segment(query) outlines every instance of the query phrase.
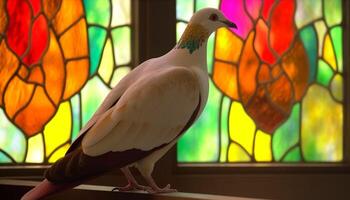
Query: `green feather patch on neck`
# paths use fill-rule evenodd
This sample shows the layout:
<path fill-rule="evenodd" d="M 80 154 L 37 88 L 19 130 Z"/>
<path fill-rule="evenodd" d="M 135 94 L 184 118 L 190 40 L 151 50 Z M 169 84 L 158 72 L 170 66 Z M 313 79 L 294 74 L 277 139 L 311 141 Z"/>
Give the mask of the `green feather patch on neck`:
<path fill-rule="evenodd" d="M 176 47 L 176 48 L 183 49 L 188 49 L 190 54 L 192 54 L 195 50 L 199 49 L 209 36 L 209 32 L 202 26 L 198 24 L 189 24 L 185 30 L 178 43 Z"/>

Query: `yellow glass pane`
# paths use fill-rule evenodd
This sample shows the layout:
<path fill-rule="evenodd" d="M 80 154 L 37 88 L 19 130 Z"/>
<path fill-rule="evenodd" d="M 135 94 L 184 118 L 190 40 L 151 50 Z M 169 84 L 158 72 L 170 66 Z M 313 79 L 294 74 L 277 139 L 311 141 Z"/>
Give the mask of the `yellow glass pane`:
<path fill-rule="evenodd" d="M 336 74 L 333 79 L 330 86 L 331 90 L 333 96 L 336 100 L 341 101 L 343 100 L 343 78 L 340 74 Z"/>
<path fill-rule="evenodd" d="M 228 161 L 231 162 L 249 162 L 251 159 L 249 155 L 242 149 L 242 147 L 234 143 L 231 143 L 229 147 L 228 154 Z"/>
<path fill-rule="evenodd" d="M 104 49 L 100 66 L 98 70 L 99 75 L 100 75 L 105 83 L 108 84 L 112 76 L 114 67 L 113 52 L 111 41 L 109 38 L 106 42 L 105 48 Z"/>
<path fill-rule="evenodd" d="M 327 34 L 325 39 L 323 51 L 323 56 L 325 61 L 335 70 L 337 70 L 336 59 L 334 50 L 332 42 L 330 37 L 329 34 Z"/>
<path fill-rule="evenodd" d="M 255 160 L 258 161 L 270 161 L 272 160 L 271 143 L 271 135 L 264 132 L 260 130 L 258 130 L 255 137 L 254 152 Z"/>
<path fill-rule="evenodd" d="M 130 24 L 130 19 L 131 17 L 130 12 L 131 8 L 131 4 L 130 0 L 112 0 L 112 4 L 113 8 L 112 13 L 112 27 L 120 25 Z"/>
<path fill-rule="evenodd" d="M 307 93 L 302 102 L 302 115 L 301 144 L 303 155 L 306 161 L 341 161 L 343 157 L 342 151 L 343 149 L 343 109 L 342 104 L 335 102 L 327 89 L 321 86 L 315 84 L 310 86 Z"/>
<path fill-rule="evenodd" d="M 56 114 L 55 115 L 48 123 L 45 127 L 44 130 L 44 134 L 46 150 L 46 157 L 50 155 L 54 150 L 56 148 L 64 143 L 65 143 L 70 139 L 72 122 L 70 105 L 69 100 L 65 102 L 61 103 Z"/>
<path fill-rule="evenodd" d="M 88 55 L 87 34 L 87 32 L 86 23 L 84 19 L 82 19 L 61 36 L 60 40 L 59 40 L 62 46 L 63 52 L 66 59 L 79 57 L 86 56 Z"/>
<path fill-rule="evenodd" d="M 70 146 L 71 145 L 67 144 L 63 146 L 58 149 L 54 152 L 53 153 L 48 160 L 49 163 L 53 163 L 56 162 L 56 161 L 64 156 Z"/>
<path fill-rule="evenodd" d="M 82 1 L 72 0 L 62 0 L 59 11 L 58 11 L 56 16 L 53 22 L 53 26 L 55 29 L 57 34 L 60 34 L 64 31 L 72 24 L 78 20 L 79 18 L 83 16 L 84 12 L 83 8 Z"/>
<path fill-rule="evenodd" d="M 324 39 L 325 35 L 327 31 L 327 28 L 325 22 L 322 20 L 321 20 L 314 23 L 317 34 L 318 39 L 318 43 L 319 47 L 318 45 L 319 56 L 322 56 L 323 47 Z"/>
<path fill-rule="evenodd" d="M 185 29 L 186 29 L 187 23 L 182 22 L 178 22 L 176 25 L 176 29 L 177 31 L 176 35 L 176 39 L 178 42 L 181 37 Z"/>
<path fill-rule="evenodd" d="M 231 32 L 229 29 L 225 28 L 220 28 L 217 32 L 215 49 L 216 49 L 215 53 L 215 57 L 218 59 L 225 60 L 223 61 L 237 62 L 239 58 L 243 44 L 242 40 Z"/>
<path fill-rule="evenodd" d="M 27 156 L 25 160 L 25 162 L 30 163 L 42 163 L 44 160 L 44 150 L 43 141 L 43 137 L 41 133 L 40 133 L 33 136 L 28 139 L 28 149 Z"/>
<path fill-rule="evenodd" d="M 230 110 L 229 123 L 230 136 L 231 140 L 235 141 L 244 147 L 246 151 L 250 154 L 252 154 L 253 144 L 255 131 L 256 127 L 254 122 L 246 113 L 241 103 L 236 102 L 232 102 Z"/>
<path fill-rule="evenodd" d="M 131 68 L 126 66 L 122 67 L 118 67 L 114 72 L 114 73 L 110 86 L 113 87 L 117 85 L 122 78 L 128 74 L 131 70 Z"/>

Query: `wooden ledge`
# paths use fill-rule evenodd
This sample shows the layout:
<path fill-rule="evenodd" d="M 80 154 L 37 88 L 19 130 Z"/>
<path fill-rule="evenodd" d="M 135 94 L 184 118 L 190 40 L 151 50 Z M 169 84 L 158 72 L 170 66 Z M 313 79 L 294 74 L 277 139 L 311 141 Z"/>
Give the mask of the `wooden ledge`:
<path fill-rule="evenodd" d="M 186 193 L 181 192 L 162 194 L 149 194 L 145 192 L 140 191 L 132 192 L 111 192 L 113 188 L 112 186 L 89 185 L 83 184 L 78 186 L 71 190 L 68 190 L 48 198 L 46 199 L 62 199 L 66 200 L 73 199 L 97 199 L 101 200 L 106 199 L 120 200 L 118 199 L 139 200 L 252 200 L 252 198 L 235 197 L 231 196 L 213 195 L 204 194 Z M 0 193 L 2 199 L 19 199 L 22 195 L 35 186 L 40 182 L 36 181 L 18 180 L 10 179 L 0 179 Z"/>

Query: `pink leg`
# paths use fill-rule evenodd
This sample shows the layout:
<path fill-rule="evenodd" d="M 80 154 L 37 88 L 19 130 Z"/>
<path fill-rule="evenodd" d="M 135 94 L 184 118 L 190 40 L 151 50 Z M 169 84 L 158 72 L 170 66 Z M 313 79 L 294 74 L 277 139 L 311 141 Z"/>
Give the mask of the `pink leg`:
<path fill-rule="evenodd" d="M 169 184 L 163 188 L 158 187 L 158 186 L 155 182 L 151 175 L 147 176 L 144 176 L 145 179 L 151 188 L 145 189 L 150 193 L 164 193 L 177 192 L 177 190 L 176 189 L 172 189 L 170 185 L 171 184 Z"/>
<path fill-rule="evenodd" d="M 125 168 L 121 168 L 121 170 L 127 179 L 128 180 L 128 184 L 126 186 L 122 187 L 115 187 L 112 191 L 116 190 L 121 191 L 128 191 L 139 190 L 143 190 L 147 191 L 151 188 L 149 187 L 138 184 L 136 180 L 133 176 L 128 167 L 123 167 Z"/>

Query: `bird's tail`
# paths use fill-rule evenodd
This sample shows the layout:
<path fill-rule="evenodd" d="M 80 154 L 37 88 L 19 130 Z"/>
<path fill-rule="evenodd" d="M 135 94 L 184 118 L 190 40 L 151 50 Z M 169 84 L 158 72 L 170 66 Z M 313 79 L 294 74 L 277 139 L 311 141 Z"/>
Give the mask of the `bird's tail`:
<path fill-rule="evenodd" d="M 79 184 L 80 183 L 61 184 L 55 184 L 51 182 L 46 179 L 45 179 L 35 187 L 29 191 L 23 196 L 22 196 L 21 200 L 36 200 L 44 198 L 51 195 L 59 192 L 68 188 L 71 188 Z"/>

